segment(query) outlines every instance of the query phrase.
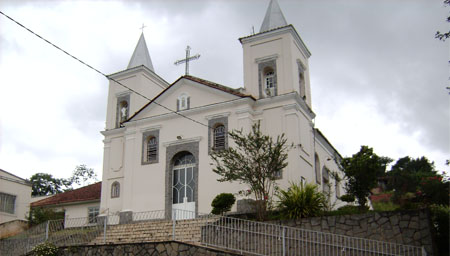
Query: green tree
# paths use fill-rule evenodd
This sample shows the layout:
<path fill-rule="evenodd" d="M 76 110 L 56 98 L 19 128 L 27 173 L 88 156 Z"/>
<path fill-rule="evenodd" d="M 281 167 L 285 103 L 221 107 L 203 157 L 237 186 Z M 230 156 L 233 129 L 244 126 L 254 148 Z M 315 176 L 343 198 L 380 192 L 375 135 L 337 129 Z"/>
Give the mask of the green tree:
<path fill-rule="evenodd" d="M 72 175 L 69 179 L 69 181 L 71 185 L 76 184 L 83 186 L 88 185 L 94 182 L 98 182 L 97 175 L 92 168 L 88 168 L 85 164 L 82 164 L 77 166 L 73 172 Z"/>
<path fill-rule="evenodd" d="M 228 135 L 235 142 L 235 147 L 229 147 L 223 150 L 213 151 L 211 157 L 215 163 L 214 172 L 222 177 L 217 180 L 221 182 L 230 181 L 237 181 L 249 185 L 250 189 L 256 200 L 255 204 L 258 219 L 262 220 L 267 217 L 267 207 L 270 195 L 278 176 L 287 165 L 288 150 L 287 141 L 283 134 L 277 137 L 275 141 L 269 136 L 265 135 L 261 132 L 259 123 L 255 123 L 252 127 L 252 131 L 246 135 L 241 131 L 231 131 Z"/>
<path fill-rule="evenodd" d="M 214 198 L 211 204 L 213 208 L 211 212 L 212 214 L 216 214 L 217 215 L 222 214 L 231 210 L 232 205 L 235 203 L 236 199 L 234 195 L 230 193 L 221 193 Z"/>
<path fill-rule="evenodd" d="M 421 205 L 442 204 L 449 205 L 449 183 L 444 176 L 438 173 L 435 169 L 434 163 L 429 161 L 425 156 L 414 159 L 407 156 L 397 160 L 397 161 L 392 167 L 390 171 L 386 173 L 388 180 L 387 188 L 394 191 L 394 202 L 402 204 L 414 202 Z"/>
<path fill-rule="evenodd" d="M 377 186 L 377 178 L 383 176 L 385 173 L 387 165 L 393 160 L 387 157 L 380 157 L 373 152 L 373 149 L 367 146 L 362 146 L 359 152 L 350 157 L 343 158 L 342 163 L 341 163 L 347 180 L 346 189 L 348 194 L 355 196 L 360 206 L 363 207 L 367 204 L 367 198 L 370 194 L 370 191 Z"/>
<path fill-rule="evenodd" d="M 69 188 L 71 184 L 70 181 L 53 177 L 53 175 L 45 173 L 37 173 L 32 175 L 29 180 L 32 185 L 32 195 L 37 196 L 50 195 L 62 192 Z"/>
<path fill-rule="evenodd" d="M 311 217 L 320 215 L 323 211 L 327 209 L 328 201 L 325 194 L 318 191 L 318 185 L 309 183 L 306 184 L 300 183 L 301 184 L 291 183 L 290 187 L 286 190 L 279 190 L 276 195 L 279 200 L 277 206 L 280 211 L 281 215 L 285 218 L 290 219 L 297 219 L 305 217 Z"/>
<path fill-rule="evenodd" d="M 37 207 L 32 207 L 29 213 L 28 219 L 30 227 L 31 226 L 40 224 L 49 220 L 55 220 L 64 219 L 65 213 L 64 211 L 55 211 L 57 210 L 51 208 Z"/>

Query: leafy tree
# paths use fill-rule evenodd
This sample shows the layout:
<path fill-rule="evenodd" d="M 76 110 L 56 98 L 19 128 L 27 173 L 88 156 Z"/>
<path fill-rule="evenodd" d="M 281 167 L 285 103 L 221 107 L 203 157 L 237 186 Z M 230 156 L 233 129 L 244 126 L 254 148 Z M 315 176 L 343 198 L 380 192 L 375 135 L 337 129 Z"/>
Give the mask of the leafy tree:
<path fill-rule="evenodd" d="M 248 185 L 256 200 L 255 204 L 257 213 L 257 218 L 263 221 L 267 216 L 267 207 L 270 195 L 279 174 L 288 164 L 287 160 L 288 154 L 287 155 L 288 146 L 286 145 L 287 141 L 283 134 L 274 141 L 272 137 L 262 134 L 259 123 L 255 123 L 252 127 L 252 131 L 246 135 L 241 131 L 234 130 L 228 134 L 235 143 L 235 147 L 229 147 L 223 150 L 212 152 L 211 157 L 215 163 L 214 172 L 222 177 L 217 180 L 221 182 L 228 181 L 238 181 Z"/>
<path fill-rule="evenodd" d="M 234 195 L 230 193 L 222 193 L 218 195 L 217 195 L 212 202 L 211 205 L 213 208 L 211 213 L 216 214 L 221 214 L 230 210 L 233 204 L 235 203 L 236 199 Z"/>
<path fill-rule="evenodd" d="M 57 211 L 51 208 L 35 207 L 31 208 L 31 209 L 29 213 L 28 219 L 30 226 L 36 225 L 45 222 L 49 220 L 53 220 L 64 219 L 64 215 L 65 215 L 64 211 Z"/>
<path fill-rule="evenodd" d="M 450 37 L 450 31 L 448 32 L 440 33 L 442 32 L 437 31 L 435 35 L 435 39 L 436 38 L 440 40 L 444 41 L 448 38 Z M 444 5 L 446 5 L 450 6 L 450 0 L 444 0 Z M 447 22 L 450 22 L 450 17 L 449 15 L 446 19 Z"/>
<path fill-rule="evenodd" d="M 65 191 L 66 189 L 70 187 L 71 183 L 65 179 L 60 179 L 53 177 L 53 175 L 45 173 L 36 173 L 30 177 L 30 181 L 32 185 L 32 195 L 35 196 L 51 195 Z"/>
<path fill-rule="evenodd" d="M 326 195 L 318 191 L 318 185 L 309 183 L 306 184 L 300 183 L 301 184 L 291 183 L 290 187 L 286 190 L 279 190 L 277 194 L 279 201 L 277 205 L 279 209 L 281 214 L 284 218 L 291 219 L 297 219 L 305 217 L 310 217 L 317 216 L 321 214 L 323 210 L 327 209 L 328 201 Z"/>
<path fill-rule="evenodd" d="M 401 204 L 414 202 L 421 205 L 442 204 L 449 205 L 449 187 L 450 183 L 446 180 L 444 176 L 440 175 L 435 169 L 434 163 L 429 161 L 426 157 L 424 157 L 413 159 L 407 156 L 402 158 L 401 158 L 394 164 L 389 172 L 387 172 L 388 181 L 387 188 L 394 191 L 394 201 Z"/>
<path fill-rule="evenodd" d="M 359 152 L 350 157 L 343 158 L 342 163 L 341 162 L 347 180 L 346 189 L 348 194 L 355 196 L 360 206 L 363 207 L 367 204 L 367 198 L 370 194 L 370 191 L 377 186 L 377 178 L 383 176 L 385 173 L 387 165 L 392 161 L 390 158 L 377 156 L 373 151 L 373 149 L 367 146 L 362 146 Z"/>
<path fill-rule="evenodd" d="M 97 176 L 97 175 L 92 168 L 88 168 L 85 164 L 81 164 L 81 165 L 76 166 L 75 170 L 74 170 L 72 175 L 69 179 L 70 184 L 76 184 L 84 186 L 92 183 L 98 181 Z"/>

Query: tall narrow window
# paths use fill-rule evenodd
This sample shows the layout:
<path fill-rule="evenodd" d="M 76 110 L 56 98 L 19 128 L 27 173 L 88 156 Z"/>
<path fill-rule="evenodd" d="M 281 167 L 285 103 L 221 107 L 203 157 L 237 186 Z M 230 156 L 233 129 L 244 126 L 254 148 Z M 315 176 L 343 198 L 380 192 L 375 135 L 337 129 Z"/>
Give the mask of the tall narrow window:
<path fill-rule="evenodd" d="M 299 59 L 297 62 L 298 66 L 299 80 L 299 92 L 300 96 L 302 99 L 306 99 L 306 95 L 305 80 L 305 68 L 303 64 L 302 64 Z"/>
<path fill-rule="evenodd" d="M 214 149 L 217 150 L 225 149 L 225 126 L 221 124 L 214 128 Z"/>
<path fill-rule="evenodd" d="M 124 122 L 129 118 L 130 104 L 130 95 L 126 95 L 117 98 L 117 106 L 116 113 L 117 111 L 116 118 L 116 127 L 119 128 L 123 122 Z"/>
<path fill-rule="evenodd" d="M 16 213 L 15 212 L 15 206 L 16 196 L 8 194 L 2 193 L 0 193 L 0 212 L 4 212 L 12 214 Z"/>
<path fill-rule="evenodd" d="M 156 137 L 151 137 L 148 139 L 147 146 L 147 160 L 148 162 L 153 161 L 155 161 L 157 157 L 157 141 Z"/>
<path fill-rule="evenodd" d="M 272 68 L 266 68 L 264 74 L 264 89 L 266 96 L 271 97 L 271 96 L 275 96 L 275 74 Z"/>
<path fill-rule="evenodd" d="M 177 102 L 177 111 L 185 110 L 190 108 L 190 97 L 185 93 L 183 93 L 178 97 Z"/>
<path fill-rule="evenodd" d="M 152 130 L 143 133 L 142 150 L 142 164 L 149 164 L 158 163 L 159 159 L 159 130 Z"/>
<path fill-rule="evenodd" d="M 116 198 L 120 197 L 120 183 L 116 181 L 114 182 L 113 183 L 111 187 L 111 198 Z"/>
<path fill-rule="evenodd" d="M 319 158 L 317 154 L 317 152 L 314 157 L 315 159 L 315 164 L 314 169 L 315 167 L 315 172 L 316 180 L 317 184 L 321 184 L 320 166 L 320 163 Z"/>
<path fill-rule="evenodd" d="M 272 60 L 267 60 L 263 62 L 258 63 L 258 69 L 260 96 L 262 98 L 268 97 L 272 97 L 278 95 L 277 77 L 276 60 L 274 59 L 270 59 Z"/>

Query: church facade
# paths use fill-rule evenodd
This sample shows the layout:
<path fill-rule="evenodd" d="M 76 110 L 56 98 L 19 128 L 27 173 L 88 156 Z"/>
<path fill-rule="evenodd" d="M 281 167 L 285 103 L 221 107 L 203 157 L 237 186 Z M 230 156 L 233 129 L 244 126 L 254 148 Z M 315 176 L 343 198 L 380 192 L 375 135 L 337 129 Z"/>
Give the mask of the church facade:
<path fill-rule="evenodd" d="M 243 48 L 244 76 L 244 88 L 234 89 L 193 76 L 185 75 L 170 84 L 154 72 L 149 52 L 142 34 L 126 70 L 110 75 L 106 123 L 104 134 L 104 158 L 100 213 L 120 213 L 126 215 L 132 213 L 164 209 L 168 215 L 176 208 L 197 213 L 210 213 L 211 203 L 215 196 L 223 192 L 234 193 L 249 189 L 245 184 L 216 181 L 220 177 L 212 171 L 210 152 L 233 146 L 233 142 L 226 134 L 236 128 L 248 133 L 255 122 L 260 122 L 262 132 L 275 138 L 283 133 L 294 146 L 289 152 L 287 166 L 276 181 L 279 187 L 286 189 L 290 182 L 310 182 L 319 184 L 321 189 L 329 195 L 331 203 L 338 203 L 343 184 L 332 177 L 343 176 L 339 167 L 340 155 L 319 130 L 314 127 L 315 114 L 312 109 L 308 59 L 311 54 L 293 26 L 287 23 L 276 0 L 271 0 L 259 33 L 239 39 Z"/>

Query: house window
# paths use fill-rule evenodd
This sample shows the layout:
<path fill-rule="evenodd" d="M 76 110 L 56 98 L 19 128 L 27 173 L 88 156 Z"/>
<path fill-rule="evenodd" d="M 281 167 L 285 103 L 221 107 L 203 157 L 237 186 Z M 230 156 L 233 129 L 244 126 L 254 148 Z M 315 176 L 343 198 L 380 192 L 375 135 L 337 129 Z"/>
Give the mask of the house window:
<path fill-rule="evenodd" d="M 116 126 L 117 128 L 121 126 L 122 123 L 126 121 L 129 117 L 129 108 L 130 96 L 128 95 L 124 96 L 122 96 L 117 98 L 117 105 Z"/>
<path fill-rule="evenodd" d="M 113 183 L 111 187 L 111 198 L 116 198 L 120 197 L 120 183 L 116 181 L 114 182 Z"/>
<path fill-rule="evenodd" d="M 95 207 L 89 207 L 88 210 L 88 222 L 94 224 L 92 223 L 97 223 L 97 218 L 99 214 L 99 207 L 97 206 Z"/>
<path fill-rule="evenodd" d="M 220 150 L 225 149 L 225 126 L 222 124 L 218 124 L 214 129 L 214 149 L 216 150 Z"/>
<path fill-rule="evenodd" d="M 12 214 L 16 213 L 15 212 L 15 206 L 16 196 L 8 194 L 2 193 L 0 193 L 0 212 L 4 212 Z"/>
<path fill-rule="evenodd" d="M 211 119 L 208 122 L 208 126 L 211 127 L 208 132 L 208 150 L 209 154 L 212 150 L 222 150 L 227 148 L 228 146 L 227 134 L 228 132 L 228 117 L 224 116 L 223 117 L 219 117 Z"/>
<path fill-rule="evenodd" d="M 328 169 L 324 167 L 322 171 L 323 189 L 323 193 L 329 197 L 330 195 L 330 188 L 331 184 L 329 182 L 329 173 Z"/>
<path fill-rule="evenodd" d="M 159 159 L 159 130 L 152 130 L 154 131 L 149 131 L 144 133 L 143 136 L 143 145 L 142 160 L 142 164 L 147 164 L 158 163 Z"/>
<path fill-rule="evenodd" d="M 261 97 L 269 97 L 276 96 L 278 92 L 277 91 L 277 79 L 276 64 L 276 60 L 269 60 L 271 61 L 263 62 L 258 64 L 259 74 L 260 98 Z"/>
<path fill-rule="evenodd" d="M 178 97 L 177 102 L 177 111 L 186 110 L 190 108 L 190 97 L 185 93 L 183 93 Z"/>

